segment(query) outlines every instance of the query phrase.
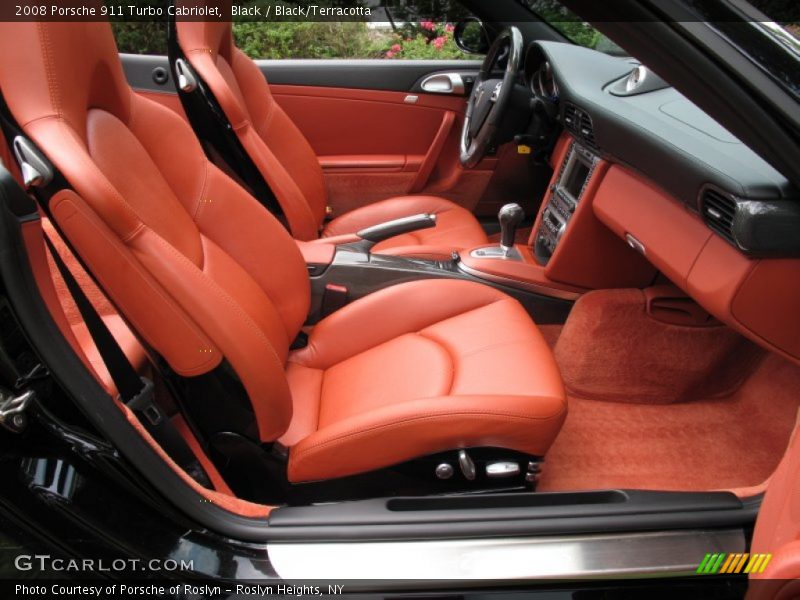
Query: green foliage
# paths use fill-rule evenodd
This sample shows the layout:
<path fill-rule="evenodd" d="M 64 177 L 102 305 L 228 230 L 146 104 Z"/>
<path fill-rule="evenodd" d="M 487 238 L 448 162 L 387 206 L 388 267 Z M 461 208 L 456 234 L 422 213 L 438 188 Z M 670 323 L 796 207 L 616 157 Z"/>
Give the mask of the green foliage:
<path fill-rule="evenodd" d="M 386 58 L 405 59 L 463 59 L 470 58 L 458 48 L 453 39 L 453 25 L 422 20 L 418 25 L 407 25 L 403 30 L 388 38 L 389 45 L 384 49 L 382 56 Z"/>
<path fill-rule="evenodd" d="M 563 35 L 576 44 L 590 48 L 596 48 L 598 43 L 602 39 L 603 35 L 587 23 L 572 21 L 550 21 L 551 25 L 560 31 Z"/>
<path fill-rule="evenodd" d="M 574 13 L 562 5 L 559 0 L 523 0 L 524 4 L 540 18 L 548 23 L 575 44 L 613 54 L 623 54 L 623 50 L 589 24 L 583 21 Z"/>
<path fill-rule="evenodd" d="M 364 22 L 290 22 L 234 22 L 234 35 L 237 46 L 252 58 L 276 59 L 295 58 L 372 58 L 380 55 L 380 40 L 369 30 Z"/>
<path fill-rule="evenodd" d="M 167 55 L 167 28 L 166 23 L 156 22 L 112 22 L 112 26 L 120 53 Z"/>
<path fill-rule="evenodd" d="M 409 25 L 396 32 L 368 28 L 366 22 L 272 22 L 236 21 L 232 27 L 236 43 L 248 56 L 258 59 L 310 58 L 314 59 L 337 58 L 350 59 L 363 58 L 434 59 L 450 59 L 469 58 L 455 46 L 452 35 L 452 26 L 427 22 L 416 25 Z M 167 33 L 166 24 L 149 22 L 114 22 L 113 26 L 120 52 L 165 55 L 167 51 Z"/>

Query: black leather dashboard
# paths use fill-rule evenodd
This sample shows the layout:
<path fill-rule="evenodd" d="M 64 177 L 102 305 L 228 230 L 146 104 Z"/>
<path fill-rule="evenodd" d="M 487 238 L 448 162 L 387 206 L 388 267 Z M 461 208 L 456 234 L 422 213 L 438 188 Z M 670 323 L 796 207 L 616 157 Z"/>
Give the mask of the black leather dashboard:
<path fill-rule="evenodd" d="M 790 198 L 797 194 L 788 181 L 766 162 L 678 92 L 669 87 L 635 95 L 621 96 L 612 94 L 610 88 L 629 74 L 638 63 L 567 43 L 553 42 L 534 42 L 551 66 L 560 91 L 560 109 L 562 117 L 565 106 L 571 103 L 591 116 L 596 146 L 602 156 L 640 171 L 668 192 L 694 210 L 699 211 L 698 200 L 702 188 L 710 184 L 738 197 L 753 200 L 776 200 Z"/>

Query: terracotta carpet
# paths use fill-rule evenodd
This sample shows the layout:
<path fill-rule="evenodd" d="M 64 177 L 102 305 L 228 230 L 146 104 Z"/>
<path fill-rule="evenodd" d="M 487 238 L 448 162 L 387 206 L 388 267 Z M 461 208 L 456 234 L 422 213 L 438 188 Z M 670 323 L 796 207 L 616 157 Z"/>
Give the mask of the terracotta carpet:
<path fill-rule="evenodd" d="M 695 491 L 752 486 L 761 483 L 772 473 L 785 450 L 795 423 L 800 397 L 800 368 L 777 356 L 771 355 L 764 359 L 758 368 L 739 390 L 727 398 L 703 399 L 668 405 L 640 404 L 569 398 L 569 411 L 565 424 L 547 456 L 539 491 L 546 491 L 606 488 L 632 488 Z"/>
<path fill-rule="evenodd" d="M 546 457 L 540 491 L 610 488 L 631 488 L 698 491 L 756 486 L 769 477 L 784 453 L 795 425 L 800 401 L 800 367 L 776 355 L 763 352 L 727 328 L 692 328 L 667 326 L 645 315 L 642 297 L 627 290 L 588 293 L 577 302 L 561 332 L 556 326 L 542 332 L 552 346 L 568 388 L 569 406 L 567 420 Z"/>

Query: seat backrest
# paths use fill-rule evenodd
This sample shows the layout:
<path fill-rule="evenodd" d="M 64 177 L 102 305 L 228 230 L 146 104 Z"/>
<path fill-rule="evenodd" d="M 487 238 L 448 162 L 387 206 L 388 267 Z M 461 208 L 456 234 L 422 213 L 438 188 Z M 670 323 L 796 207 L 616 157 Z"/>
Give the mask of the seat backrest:
<path fill-rule="evenodd" d="M 272 96 L 267 80 L 253 60 L 235 46 L 231 21 L 205 22 L 178 18 L 176 22 L 177 39 L 183 53 L 193 68 L 210 90 L 224 112 L 240 142 L 273 192 L 285 215 L 292 234 L 299 240 L 317 239 L 326 213 L 327 195 L 321 167 L 315 153 L 302 133 Z M 204 5 L 219 7 L 222 15 L 230 15 L 230 0 L 192 0 L 191 6 Z"/>
<path fill-rule="evenodd" d="M 78 23 L 17 22 L 0 24 L 0 85 L 11 112 L 26 135 L 42 149 L 73 189 L 58 191 L 48 202 L 54 219 L 125 318 L 179 375 L 192 376 L 210 372 L 226 359 L 240 379 L 251 401 L 261 440 L 274 440 L 282 434 L 291 419 L 291 398 L 283 370 L 290 345 L 307 316 L 311 291 L 302 255 L 282 225 L 251 196 L 207 160 L 190 127 L 172 111 L 133 93 L 125 79 L 109 23 Z"/>

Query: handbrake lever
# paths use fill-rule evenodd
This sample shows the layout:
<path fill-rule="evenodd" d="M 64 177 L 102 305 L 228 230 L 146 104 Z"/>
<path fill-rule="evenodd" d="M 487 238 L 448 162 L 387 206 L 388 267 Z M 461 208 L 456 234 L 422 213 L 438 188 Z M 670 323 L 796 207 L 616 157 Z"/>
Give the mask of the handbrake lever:
<path fill-rule="evenodd" d="M 361 239 L 355 242 L 347 244 L 348 247 L 368 253 L 375 244 L 395 236 L 423 229 L 435 227 L 436 223 L 436 215 L 428 213 L 421 213 L 419 214 L 401 218 L 374 225 L 360 230 L 355 234 Z"/>

